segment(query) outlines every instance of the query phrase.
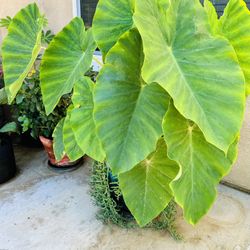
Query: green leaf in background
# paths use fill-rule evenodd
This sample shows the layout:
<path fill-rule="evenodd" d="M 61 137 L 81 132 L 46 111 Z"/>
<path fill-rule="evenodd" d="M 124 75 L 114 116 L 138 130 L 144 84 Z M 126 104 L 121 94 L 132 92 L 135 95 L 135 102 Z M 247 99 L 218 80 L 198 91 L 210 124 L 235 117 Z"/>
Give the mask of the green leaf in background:
<path fill-rule="evenodd" d="M 60 32 L 56 35 L 46 50 L 42 60 L 40 78 L 41 76 L 41 87 L 46 113 L 49 114 L 53 111 L 60 99 L 63 95 L 71 92 L 74 85 L 89 69 L 92 63 L 93 53 L 96 49 L 96 45 L 92 34 L 92 30 L 85 31 L 84 23 L 80 17 L 76 17 Z"/>
<path fill-rule="evenodd" d="M 0 89 L 0 104 L 7 104 L 8 100 L 7 94 L 6 93 L 5 88 L 1 88 L 3 89 Z"/>
<path fill-rule="evenodd" d="M 179 169 L 177 163 L 169 159 L 167 155 L 167 148 L 163 138 L 159 140 L 159 141 L 155 152 L 151 153 L 146 159 L 131 170 L 125 173 L 119 175 L 119 184 L 126 204 L 140 226 L 145 226 L 160 214 L 165 209 L 172 198 L 172 192 L 169 186 L 170 182 L 176 177 Z"/>
<path fill-rule="evenodd" d="M 165 91 L 157 83 L 146 84 L 141 77 L 141 68 L 143 61 L 143 56 L 141 40 L 137 30 L 133 29 L 124 34 L 117 43 L 110 51 L 106 59 L 106 64 L 102 69 L 97 80 L 97 84 L 95 94 L 95 117 L 98 134 L 103 144 L 107 159 L 108 164 L 112 167 L 112 170 L 115 174 L 125 172 L 131 169 L 136 165 L 147 157 L 150 153 L 154 151 L 158 140 L 162 133 L 161 123 L 164 115 L 167 109 L 169 98 Z"/>
<path fill-rule="evenodd" d="M 207 212 L 213 203 L 216 197 L 216 187 L 221 179 L 229 172 L 236 158 L 237 152 L 237 140 L 229 149 L 227 159 L 223 152 L 211 144 L 207 142 L 198 126 L 191 121 L 184 118 L 175 108 L 172 104 L 171 104 L 165 117 L 163 125 L 164 134 L 168 149 L 168 156 L 173 160 L 179 163 L 181 168 L 177 178 L 170 184 L 176 201 L 184 210 L 184 216 L 187 221 L 192 224 L 196 224 Z"/>
<path fill-rule="evenodd" d="M 53 133 L 53 149 L 55 156 L 56 160 L 59 161 L 64 157 L 65 153 L 64 145 L 63 140 L 63 128 L 65 119 L 62 119 L 57 125 Z"/>
<path fill-rule="evenodd" d="M 98 46 L 102 52 L 105 57 L 106 53 L 113 47 L 121 35 L 128 31 L 133 26 L 133 22 L 134 0 L 118 0 L 120 1 L 115 0 L 109 1 L 111 0 L 99 0 L 93 22 L 93 28 L 94 36 L 97 42 Z"/>
<path fill-rule="evenodd" d="M 5 17 L 7 18 L 1 18 L 0 21 L 0 27 L 3 27 L 8 29 L 9 26 L 12 20 L 13 19 L 9 16 Z"/>
<path fill-rule="evenodd" d="M 87 155 L 96 160 L 102 162 L 104 161 L 105 155 L 101 142 L 97 135 L 93 112 L 94 112 L 93 94 L 94 88 L 94 84 L 89 77 L 83 77 L 76 83 L 74 87 L 74 91 L 72 99 L 75 108 L 71 112 L 71 116 L 70 121 L 72 129 L 75 135 L 76 140 L 79 146 Z"/>
<path fill-rule="evenodd" d="M 208 0 L 204 0 L 204 8 L 208 16 L 208 20 L 210 24 L 211 30 L 211 32 L 215 35 L 219 34 L 218 33 L 219 27 L 218 28 L 219 24 L 219 21 L 217 13 L 215 8 L 212 3 Z"/>
<path fill-rule="evenodd" d="M 198 0 L 177 0 L 172 2 L 167 15 L 169 22 L 163 22 L 161 16 L 162 11 L 159 7 L 156 0 L 146 0 L 144 1 L 136 1 L 134 20 L 137 27 L 142 37 L 145 56 L 145 63 L 142 70 L 143 79 L 147 82 L 158 82 L 169 94 L 173 98 L 175 106 L 182 115 L 196 123 L 202 131 L 207 141 L 226 152 L 238 135 L 242 124 L 245 104 L 245 82 L 243 73 L 238 63 L 236 55 L 231 45 L 225 39 L 211 36 L 208 19 L 204 10 Z"/>
<path fill-rule="evenodd" d="M 11 122 L 6 124 L 1 128 L 0 129 L 0 133 L 9 133 L 13 132 L 13 133 L 17 132 L 17 124 L 15 122 Z"/>
<path fill-rule="evenodd" d="M 230 0 L 227 5 L 224 11 L 224 15 L 220 18 L 219 23 L 219 27 L 220 31 L 230 42 L 234 48 L 238 58 L 241 67 L 244 73 L 246 81 L 246 91 L 249 96 L 250 92 L 250 12 L 246 4 L 243 0 Z"/>
<path fill-rule="evenodd" d="M 66 118 L 65 119 L 63 127 L 63 142 L 65 150 L 66 155 L 68 156 L 71 161 L 75 161 L 81 158 L 84 154 L 84 153 L 78 145 L 75 138 L 74 133 L 72 129 L 70 121 L 71 115 L 71 110 L 69 110 Z"/>
<path fill-rule="evenodd" d="M 40 51 L 41 47 L 41 38 L 43 26 L 46 24 L 45 19 L 39 12 L 39 10 L 36 4 L 30 4 L 25 8 L 20 10 L 12 20 L 9 25 L 8 30 L 8 34 L 5 38 L 2 45 L 3 68 L 4 74 L 5 86 L 6 92 L 8 96 L 8 102 L 11 103 L 14 99 L 17 93 L 21 87 L 24 80 L 30 71 Z"/>

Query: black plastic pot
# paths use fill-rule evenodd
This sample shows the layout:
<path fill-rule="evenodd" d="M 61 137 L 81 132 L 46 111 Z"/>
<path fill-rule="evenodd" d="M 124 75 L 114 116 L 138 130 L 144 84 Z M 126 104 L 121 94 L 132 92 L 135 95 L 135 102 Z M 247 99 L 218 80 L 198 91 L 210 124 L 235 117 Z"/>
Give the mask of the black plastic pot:
<path fill-rule="evenodd" d="M 0 184 L 7 182 L 9 180 L 15 176 L 16 172 L 16 166 L 14 153 L 12 143 L 10 136 L 6 135 L 1 135 L 0 138 Z"/>
<path fill-rule="evenodd" d="M 129 219 L 133 219 L 134 218 L 130 211 L 126 205 L 123 197 L 121 195 L 118 200 L 116 194 L 112 191 L 114 187 L 117 187 L 118 185 L 118 180 L 117 176 L 113 175 L 111 171 L 109 171 L 108 176 L 109 185 L 110 191 L 111 196 L 115 202 L 119 211 L 119 214 L 125 218 Z"/>

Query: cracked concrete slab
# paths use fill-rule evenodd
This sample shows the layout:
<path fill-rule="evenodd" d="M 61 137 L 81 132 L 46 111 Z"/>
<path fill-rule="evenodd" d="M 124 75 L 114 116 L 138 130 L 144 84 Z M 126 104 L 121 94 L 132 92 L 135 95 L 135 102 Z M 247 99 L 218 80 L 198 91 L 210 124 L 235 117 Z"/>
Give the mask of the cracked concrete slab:
<path fill-rule="evenodd" d="M 195 227 L 188 225 L 183 219 L 180 211 L 177 221 L 177 228 L 184 237 L 183 241 L 177 242 L 172 239 L 167 232 L 162 232 L 145 229 L 126 230 L 112 226 L 103 226 L 95 217 L 97 210 L 92 203 L 88 191 L 88 186 L 90 162 L 88 161 L 76 171 L 59 175 L 49 170 L 46 166 L 47 157 L 42 150 L 34 150 L 22 148 L 16 148 L 17 162 L 20 172 L 14 180 L 0 186 L 0 249 L 16 250 L 45 249 L 61 250 L 68 249 L 76 250 L 95 249 L 114 250 L 118 249 L 125 250 L 140 250 L 154 249 L 158 250 L 169 249 L 200 249 L 250 250 L 250 195 L 223 186 L 219 186 L 219 194 L 215 205 L 206 217 Z"/>

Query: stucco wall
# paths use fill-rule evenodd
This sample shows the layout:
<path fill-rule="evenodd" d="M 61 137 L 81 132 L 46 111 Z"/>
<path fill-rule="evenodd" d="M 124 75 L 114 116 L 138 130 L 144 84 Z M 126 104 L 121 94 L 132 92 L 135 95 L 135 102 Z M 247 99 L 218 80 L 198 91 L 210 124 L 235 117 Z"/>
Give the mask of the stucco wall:
<path fill-rule="evenodd" d="M 47 18 L 48 18 L 49 22 L 48 28 L 53 30 L 55 32 L 59 31 L 62 27 L 66 25 L 73 17 L 73 1 L 71 0 L 0 0 L 0 18 L 4 17 L 9 16 L 13 17 L 20 8 L 22 8 L 31 3 L 36 2 L 40 8 L 41 12 L 46 14 Z M 1 28 L 0 29 L 0 44 L 6 32 L 5 29 Z"/>
<path fill-rule="evenodd" d="M 239 145 L 239 150 L 238 159 L 230 175 L 225 178 L 226 181 L 233 184 L 237 186 L 239 186 L 250 191 L 250 98 L 248 98 L 246 111 L 244 124 L 242 129 L 240 142 Z"/>

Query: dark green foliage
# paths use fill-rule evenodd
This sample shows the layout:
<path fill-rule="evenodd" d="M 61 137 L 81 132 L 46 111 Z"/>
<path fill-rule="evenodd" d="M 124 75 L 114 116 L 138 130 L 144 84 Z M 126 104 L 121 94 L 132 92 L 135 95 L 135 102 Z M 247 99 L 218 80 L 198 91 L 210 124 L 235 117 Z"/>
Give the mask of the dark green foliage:
<path fill-rule="evenodd" d="M 66 116 L 66 110 L 71 102 L 70 95 L 64 96 L 59 103 L 53 113 L 48 116 L 46 115 L 44 107 L 42 100 L 42 96 L 40 86 L 39 73 L 39 69 L 34 69 L 28 76 L 25 80 L 23 85 L 16 97 L 14 101 L 14 109 L 16 113 L 18 121 L 22 128 L 23 133 L 29 130 L 31 132 L 31 136 L 37 139 L 41 135 L 51 139 L 52 134 L 57 124 L 62 118 Z"/>
<path fill-rule="evenodd" d="M 117 179 L 117 178 L 112 175 L 110 169 L 106 164 L 95 162 L 92 167 L 92 171 L 90 183 L 91 193 L 94 203 L 99 209 L 97 216 L 97 218 L 107 225 L 111 223 L 124 228 L 138 228 L 138 225 L 129 211 L 124 202 L 122 196 Z M 144 228 L 151 228 L 159 230 L 167 230 L 171 235 L 174 239 L 179 240 L 183 238 L 180 235 L 176 230 L 175 226 L 176 212 L 177 214 L 175 201 L 171 201 L 165 210 L 154 220 Z"/>
<path fill-rule="evenodd" d="M 48 117 L 46 114 L 45 109 L 42 101 L 42 97 L 40 85 L 39 72 L 39 65 L 33 69 L 25 80 L 23 84 L 14 101 L 14 112 L 17 117 L 18 122 L 22 129 L 22 133 L 30 131 L 32 137 L 36 139 L 41 135 L 48 138 L 52 138 L 53 131 L 60 120 L 66 116 L 67 107 L 71 104 L 71 94 L 64 95 L 55 109 Z M 85 74 L 88 76 L 94 81 L 98 73 L 90 70 Z"/>
<path fill-rule="evenodd" d="M 54 35 L 51 30 L 47 30 L 46 33 L 43 29 L 42 33 L 42 37 L 41 40 L 42 38 L 42 43 L 46 45 L 47 45 L 51 42 L 54 37 Z"/>

